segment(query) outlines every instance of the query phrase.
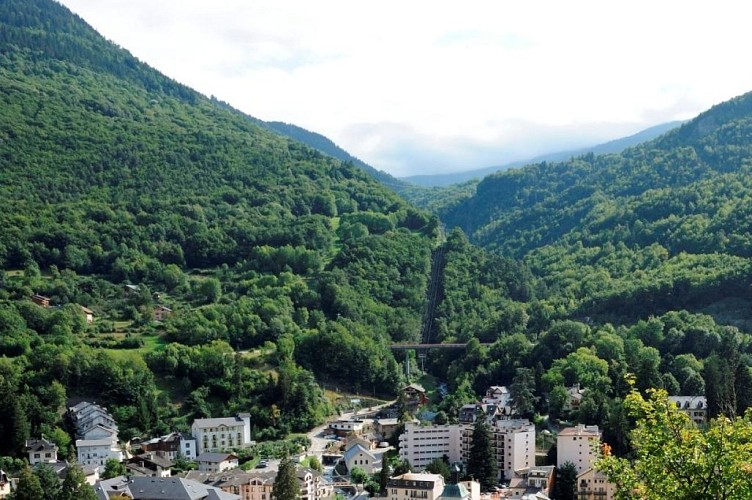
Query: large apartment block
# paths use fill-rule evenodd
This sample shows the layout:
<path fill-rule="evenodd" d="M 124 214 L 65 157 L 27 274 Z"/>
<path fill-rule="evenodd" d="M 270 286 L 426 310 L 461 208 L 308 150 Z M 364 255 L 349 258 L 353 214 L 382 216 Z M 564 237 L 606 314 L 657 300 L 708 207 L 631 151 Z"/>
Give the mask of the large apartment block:
<path fill-rule="evenodd" d="M 516 419 L 512 420 L 497 420 L 492 423 L 492 427 L 494 450 L 500 477 L 509 480 L 515 476 L 515 471 L 535 466 L 535 426 L 526 419 Z M 462 456 L 463 462 L 467 462 L 472 445 L 473 426 L 466 426 L 463 435 Z"/>
<path fill-rule="evenodd" d="M 409 422 L 405 424 L 405 430 L 399 439 L 399 455 L 401 460 L 407 460 L 417 470 L 421 470 L 435 459 L 447 456 L 450 463 L 457 462 L 462 460 L 461 450 L 462 446 L 463 432 L 467 426 L 455 424 L 447 425 L 432 425 L 422 426 L 415 422 Z"/>
<path fill-rule="evenodd" d="M 446 456 L 450 462 L 467 462 L 472 444 L 473 425 L 467 424 L 432 425 L 422 426 L 416 423 L 406 423 L 405 431 L 400 437 L 400 458 L 407 461 L 419 471 L 435 459 Z M 493 442 L 500 476 L 509 479 L 513 477 L 516 470 L 535 466 L 535 426 L 526 419 L 492 421 Z"/>

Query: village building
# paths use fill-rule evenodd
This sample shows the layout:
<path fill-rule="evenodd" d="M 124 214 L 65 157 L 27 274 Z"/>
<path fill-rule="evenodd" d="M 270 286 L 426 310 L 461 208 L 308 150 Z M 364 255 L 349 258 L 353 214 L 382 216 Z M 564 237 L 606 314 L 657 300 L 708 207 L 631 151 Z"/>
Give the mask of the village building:
<path fill-rule="evenodd" d="M 600 432 L 597 426 L 587 426 L 580 424 L 576 426 L 563 429 L 559 432 L 557 439 L 557 467 L 561 468 L 566 462 L 571 462 L 577 470 L 579 475 L 592 467 L 594 460 L 598 457 L 600 442 Z"/>
<path fill-rule="evenodd" d="M 678 409 L 687 415 L 696 425 L 703 426 L 707 424 L 707 400 L 705 396 L 669 396 L 669 401 L 675 405 L 677 409 Z"/>
<path fill-rule="evenodd" d="M 189 460 L 194 460 L 197 455 L 197 440 L 192 436 L 184 433 L 174 432 L 169 434 L 141 442 L 139 445 L 141 450 L 145 452 L 151 452 L 164 456 L 170 460 L 174 461 L 181 456 Z"/>
<path fill-rule="evenodd" d="M 252 445 L 250 415 L 242 413 L 234 417 L 195 419 L 191 427 L 193 436 L 196 440 L 197 451 L 199 455 L 206 452 L 217 452 L 237 448 L 246 448 Z"/>
<path fill-rule="evenodd" d="M 171 469 L 173 465 L 172 461 L 155 453 L 143 453 L 127 459 L 125 466 L 129 473 L 134 476 L 165 477 L 170 477 L 172 473 Z"/>
<path fill-rule="evenodd" d="M 239 465 L 238 457 L 231 453 L 211 452 L 203 452 L 195 460 L 198 466 L 198 470 L 202 472 L 222 472 L 237 468 Z"/>
<path fill-rule="evenodd" d="M 423 473 L 407 473 L 391 478 L 387 483 L 387 498 L 390 500 L 438 500 L 445 488 L 445 483 L 443 477 L 437 474 Z"/>
<path fill-rule="evenodd" d="M 36 293 L 31 296 L 31 300 L 36 304 L 40 306 L 45 308 L 50 306 L 50 298 L 49 298 Z"/>
<path fill-rule="evenodd" d="M 577 500 L 613 500 L 616 488 L 615 484 L 609 482 L 605 474 L 592 468 L 588 469 L 577 476 L 576 489 L 576 496 Z"/>
<path fill-rule="evenodd" d="M 174 477 L 167 478 L 147 477 L 132 477 L 120 476 L 112 479 L 99 481 L 94 487 L 98 500 L 107 500 L 120 494 L 136 500 L 240 500 L 239 496 L 231 493 L 225 492 L 218 488 L 187 479 Z"/>
<path fill-rule="evenodd" d="M 33 466 L 40 463 L 54 463 L 58 461 L 58 449 L 57 445 L 43 438 L 28 440 L 25 443 L 25 451 L 28 455 L 29 464 Z"/>

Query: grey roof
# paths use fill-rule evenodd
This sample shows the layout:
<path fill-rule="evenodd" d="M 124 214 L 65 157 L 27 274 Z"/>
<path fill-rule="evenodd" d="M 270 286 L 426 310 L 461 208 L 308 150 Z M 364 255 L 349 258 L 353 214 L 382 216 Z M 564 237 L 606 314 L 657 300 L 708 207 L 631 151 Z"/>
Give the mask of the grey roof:
<path fill-rule="evenodd" d="M 467 489 L 463 484 L 457 484 L 451 483 L 446 485 L 441 495 L 442 498 L 469 498 L 470 494 Z"/>
<path fill-rule="evenodd" d="M 347 450 L 344 454 L 343 458 L 346 463 L 350 461 L 350 459 L 360 453 L 363 453 L 375 459 L 375 456 L 367 449 L 358 443 L 353 446 Z"/>
<path fill-rule="evenodd" d="M 97 482 L 95 488 L 98 498 L 104 500 L 109 499 L 109 493 L 126 492 L 135 500 L 240 500 L 239 496 L 221 491 L 217 488 L 186 479 L 173 477 L 169 478 L 139 477 L 127 478 L 120 476 L 114 479 Z"/>
<path fill-rule="evenodd" d="M 194 420 L 193 425 L 200 428 L 217 427 L 221 425 L 230 426 L 235 426 L 243 422 L 242 418 L 234 417 L 223 417 L 221 418 L 210 418 L 198 419 Z"/>
<path fill-rule="evenodd" d="M 238 458 L 233 454 L 229 453 L 205 452 L 198 456 L 195 460 L 196 462 L 200 462 L 219 463 L 224 461 Z"/>
<path fill-rule="evenodd" d="M 43 438 L 37 439 L 27 440 L 25 443 L 26 452 L 32 452 L 48 450 L 53 450 L 57 451 L 58 447 L 53 443 Z"/>

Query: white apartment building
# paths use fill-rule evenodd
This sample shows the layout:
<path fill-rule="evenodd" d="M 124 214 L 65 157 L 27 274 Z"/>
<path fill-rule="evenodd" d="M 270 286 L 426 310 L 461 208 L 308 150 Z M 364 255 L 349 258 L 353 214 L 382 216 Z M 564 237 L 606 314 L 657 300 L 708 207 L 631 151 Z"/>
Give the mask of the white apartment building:
<path fill-rule="evenodd" d="M 497 420 L 492 423 L 493 442 L 499 476 L 508 480 L 512 479 L 515 475 L 515 470 L 527 468 L 535 466 L 535 426 L 526 419 L 515 419 L 513 420 Z M 472 444 L 473 426 L 466 426 L 463 433 L 462 454 L 462 460 L 466 463 L 469 457 Z"/>
<path fill-rule="evenodd" d="M 407 473 L 390 479 L 387 484 L 387 498 L 390 500 L 437 500 L 443 492 L 445 485 L 443 476 L 436 474 L 422 473 L 418 474 L 414 473 Z"/>
<path fill-rule="evenodd" d="M 251 438 L 250 414 L 239 414 L 234 417 L 200 419 L 196 419 L 192 425 L 192 435 L 196 439 L 197 453 L 199 455 L 206 452 L 218 452 L 229 449 L 249 447 L 252 443 Z"/>
<path fill-rule="evenodd" d="M 463 456 L 461 455 L 463 430 L 468 426 L 459 424 L 437 425 L 422 426 L 416 422 L 407 422 L 405 426 L 405 431 L 399 436 L 399 455 L 401 460 L 407 460 L 416 469 L 421 470 L 435 459 L 446 455 L 451 463 L 461 461 Z"/>
<path fill-rule="evenodd" d="M 557 467 L 562 467 L 566 462 L 570 462 L 574 464 L 579 475 L 591 468 L 594 460 L 598 457 L 600 441 L 600 432 L 597 426 L 587 426 L 580 424 L 575 427 L 571 427 L 563 429 L 559 432 L 557 439 Z"/>
<path fill-rule="evenodd" d="M 105 439 L 85 440 L 76 440 L 77 458 L 77 462 L 82 465 L 97 465 L 101 466 L 105 465 L 106 461 L 111 458 L 115 459 L 120 463 L 123 459 L 123 453 L 119 446 L 117 441 L 110 438 Z"/>

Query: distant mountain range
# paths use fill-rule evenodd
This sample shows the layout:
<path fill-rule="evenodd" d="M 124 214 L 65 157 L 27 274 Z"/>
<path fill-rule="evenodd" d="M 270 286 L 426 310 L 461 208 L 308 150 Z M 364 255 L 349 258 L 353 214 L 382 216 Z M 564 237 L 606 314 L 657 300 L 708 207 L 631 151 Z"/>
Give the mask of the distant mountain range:
<path fill-rule="evenodd" d="M 528 159 L 512 162 L 508 164 L 467 171 L 444 174 L 433 174 L 409 176 L 398 179 L 419 186 L 430 187 L 443 187 L 466 182 L 473 179 L 480 179 L 499 171 L 545 161 L 550 162 L 566 161 L 574 157 L 589 153 L 597 154 L 620 153 L 625 149 L 653 139 L 681 125 L 683 121 L 673 121 L 654 126 L 627 137 L 617 139 L 590 147 L 545 154 Z"/>

